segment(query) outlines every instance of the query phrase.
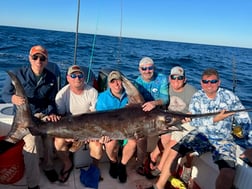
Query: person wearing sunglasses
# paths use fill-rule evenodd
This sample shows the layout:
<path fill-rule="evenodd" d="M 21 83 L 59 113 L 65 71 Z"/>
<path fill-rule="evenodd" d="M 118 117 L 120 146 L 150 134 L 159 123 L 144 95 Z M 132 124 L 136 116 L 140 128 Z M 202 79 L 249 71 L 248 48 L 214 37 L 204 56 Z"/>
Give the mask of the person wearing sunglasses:
<path fill-rule="evenodd" d="M 169 97 L 168 92 L 168 82 L 167 78 L 164 74 L 158 73 L 155 70 L 154 61 L 149 57 L 144 57 L 140 60 L 138 69 L 140 73 L 140 75 L 135 79 L 134 83 L 143 97 L 145 101 L 146 102 L 142 105 L 143 111 L 150 111 L 155 108 L 163 106 L 165 106 L 168 102 Z M 137 157 L 138 161 L 141 165 L 137 166 L 137 171 L 140 175 L 144 175 L 149 174 L 145 172 L 145 171 L 143 163 L 146 155 L 147 147 L 147 140 L 145 136 L 144 138 L 138 139 L 137 142 Z"/>
<path fill-rule="evenodd" d="M 186 135 L 176 144 L 171 148 L 169 155 L 170 156 L 169 161 L 164 164 L 162 171 L 158 180 L 151 188 L 160 189 L 164 189 L 167 181 L 173 181 L 176 170 L 178 159 L 187 155 L 193 152 L 199 156 L 207 152 L 211 152 L 214 163 L 219 167 L 219 174 L 215 182 L 215 186 L 211 187 L 218 189 L 229 189 L 233 188 L 233 183 L 235 175 L 236 157 L 236 145 L 232 133 L 233 119 L 245 130 L 250 128 L 251 122 L 250 118 L 247 112 L 231 113 L 225 113 L 226 110 L 230 110 L 245 109 L 238 97 L 232 92 L 219 86 L 221 82 L 218 71 L 212 68 L 204 70 L 200 81 L 202 89 L 197 91 L 192 97 L 189 106 L 190 113 L 195 114 L 199 114 L 219 111 L 220 113 L 215 116 L 211 116 L 199 118 L 195 118 L 191 120 L 190 125 L 194 127 L 195 129 L 191 131 Z M 251 136 L 247 135 L 246 137 L 250 138 L 251 142 Z M 248 131 L 243 132 L 248 134 Z"/>
<path fill-rule="evenodd" d="M 69 67 L 67 72 L 66 79 L 68 84 L 63 87 L 57 94 L 55 99 L 57 107 L 57 111 L 59 115 L 63 116 L 81 114 L 95 111 L 95 107 L 97 99 L 98 93 L 94 87 L 89 85 L 85 83 L 84 72 L 79 65 L 74 65 Z M 69 177 L 74 166 L 72 161 L 70 158 L 70 152 L 68 151 L 75 152 L 84 144 L 83 141 L 76 141 L 72 139 L 68 139 L 60 138 L 55 137 L 54 142 L 58 157 L 63 162 L 63 167 L 60 172 L 59 181 L 63 183 L 67 181 Z M 96 141 L 90 141 L 88 146 L 92 146 L 90 152 L 92 158 L 97 150 L 92 148 L 98 145 L 91 145 L 91 143 L 96 143 Z"/>
<path fill-rule="evenodd" d="M 57 121 L 58 119 L 55 101 L 55 97 L 57 92 L 57 80 L 55 75 L 46 68 L 48 61 L 48 52 L 44 47 L 40 45 L 36 45 L 30 49 L 28 57 L 30 64 L 28 65 L 13 71 L 23 86 L 28 99 L 32 114 L 37 117 L 43 120 L 48 121 Z M 26 136 L 22 139 L 26 142 L 25 143 L 23 150 L 25 167 L 26 171 L 28 188 L 33 189 L 38 189 L 40 180 L 39 181 L 40 173 L 37 141 L 41 137 L 31 135 L 29 131 L 28 131 Z M 47 177 L 51 182 L 55 182 L 58 178 L 57 172 L 53 168 L 51 157 L 52 155 L 52 139 L 48 138 L 43 139 L 44 145 L 44 157 L 43 168 Z M 11 82 L 10 78 L 7 79 L 3 88 L 2 99 L 7 103 L 14 103 L 14 112 L 15 110 L 15 105 L 20 105 L 24 103 L 25 99 L 22 97 L 15 95 L 14 87 Z"/>
<path fill-rule="evenodd" d="M 119 141 L 121 145 L 122 149 L 122 156 L 119 161 L 118 157 L 118 140 L 111 140 L 104 142 L 105 147 L 107 155 L 110 161 L 110 165 L 109 172 L 110 176 L 115 179 L 119 179 L 120 183 L 124 183 L 127 182 L 127 176 L 126 165 L 133 155 L 135 151 L 136 147 L 136 139 L 128 139 L 126 140 Z M 109 73 L 107 79 L 108 83 L 108 87 L 104 92 L 99 93 L 96 108 L 97 111 L 101 111 L 117 109 L 125 107 L 128 103 L 128 97 L 124 88 L 122 84 L 122 77 L 120 71 L 113 71 Z"/>
<path fill-rule="evenodd" d="M 183 68 L 179 66 L 176 66 L 171 69 L 170 74 L 168 77 L 169 79 L 169 94 L 170 98 L 168 106 L 168 110 L 174 111 L 178 111 L 184 113 L 188 113 L 189 104 L 192 96 L 196 91 L 196 89 L 191 85 L 187 83 L 187 78 L 186 80 L 185 72 Z M 163 166 L 165 162 L 168 157 L 169 151 L 171 147 L 172 146 L 179 141 L 186 132 L 178 131 L 174 131 L 168 134 L 161 135 L 158 144 L 148 157 L 147 161 L 148 169 L 150 169 L 150 173 L 155 177 L 159 175 L 162 171 Z M 158 156 L 162 156 L 160 158 L 159 164 L 157 164 Z M 161 140 L 163 142 L 160 144 Z M 160 150 L 160 148 L 161 144 L 162 146 Z M 185 129 L 188 129 L 188 125 L 187 128 Z"/>

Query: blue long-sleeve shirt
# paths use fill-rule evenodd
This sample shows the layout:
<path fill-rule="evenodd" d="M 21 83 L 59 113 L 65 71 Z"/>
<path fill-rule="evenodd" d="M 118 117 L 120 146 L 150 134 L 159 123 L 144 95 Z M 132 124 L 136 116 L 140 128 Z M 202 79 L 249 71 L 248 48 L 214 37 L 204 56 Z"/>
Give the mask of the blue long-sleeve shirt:
<path fill-rule="evenodd" d="M 114 96 L 111 92 L 110 88 L 109 88 L 104 91 L 105 92 L 99 93 L 96 105 L 96 109 L 97 111 L 110 110 L 122 108 L 126 106 L 128 102 L 128 98 L 126 93 L 124 91 L 120 99 Z"/>
<path fill-rule="evenodd" d="M 57 81 L 56 76 L 45 68 L 40 78 L 37 78 L 33 72 L 30 66 L 26 66 L 12 72 L 17 76 L 24 88 L 25 93 L 28 99 L 32 114 L 38 113 L 42 113 L 46 115 L 53 114 L 51 113 L 56 113 L 55 97 L 57 92 Z M 8 77 L 5 82 L 2 92 L 2 97 L 3 101 L 7 103 L 11 103 L 11 99 L 13 94 L 15 94 L 15 89 L 11 82 L 11 79 Z"/>

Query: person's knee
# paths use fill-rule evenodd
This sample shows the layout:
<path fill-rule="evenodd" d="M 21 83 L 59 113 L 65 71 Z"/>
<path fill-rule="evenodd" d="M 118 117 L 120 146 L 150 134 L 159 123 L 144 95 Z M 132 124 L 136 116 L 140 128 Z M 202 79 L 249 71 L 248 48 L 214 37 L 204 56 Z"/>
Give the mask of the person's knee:
<path fill-rule="evenodd" d="M 171 138 L 172 137 L 168 134 L 163 134 L 165 135 L 161 135 L 161 141 L 164 146 L 169 143 L 169 142 Z"/>
<path fill-rule="evenodd" d="M 103 153 L 102 150 L 102 145 L 99 143 L 95 142 L 91 142 L 89 143 L 90 155 L 91 157 L 99 160 L 100 159 L 101 159 Z"/>
<path fill-rule="evenodd" d="M 133 139 L 129 139 L 126 145 L 128 145 L 132 148 L 136 148 L 137 144 L 137 141 Z"/>
<path fill-rule="evenodd" d="M 65 140 L 62 138 L 55 138 L 54 141 L 54 145 L 56 150 L 59 151 L 63 151 L 66 147 L 67 146 Z"/>

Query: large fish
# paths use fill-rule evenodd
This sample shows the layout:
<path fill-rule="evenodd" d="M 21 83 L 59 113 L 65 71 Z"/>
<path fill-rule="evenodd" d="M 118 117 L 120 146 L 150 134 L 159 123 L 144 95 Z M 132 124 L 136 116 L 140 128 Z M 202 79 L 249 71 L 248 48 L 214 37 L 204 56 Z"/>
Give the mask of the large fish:
<path fill-rule="evenodd" d="M 58 122 L 47 122 L 35 121 L 33 120 L 30 112 L 28 103 L 16 107 L 18 108 L 12 125 L 12 129 L 8 136 L 14 136 L 18 133 L 25 134 L 22 131 L 29 129 L 33 135 L 48 135 L 65 138 L 72 138 L 80 140 L 94 139 L 98 139 L 102 136 L 108 136 L 112 139 L 138 138 L 144 136 L 151 136 L 170 132 L 170 127 L 175 125 L 179 129 L 183 129 L 179 126 L 182 120 L 187 117 L 191 118 L 211 116 L 218 114 L 219 112 L 203 114 L 186 114 L 179 112 L 167 111 L 159 109 L 155 109 L 149 112 L 142 111 L 141 104 L 144 102 L 142 97 L 132 83 L 127 78 L 123 76 L 123 85 L 129 97 L 129 104 L 127 107 L 115 110 L 89 113 L 78 115 L 62 117 Z M 23 88 L 16 76 L 12 73 L 8 71 L 16 90 L 16 94 L 25 97 Z M 252 109 L 246 109 L 227 111 L 226 113 L 246 111 L 251 111 Z"/>

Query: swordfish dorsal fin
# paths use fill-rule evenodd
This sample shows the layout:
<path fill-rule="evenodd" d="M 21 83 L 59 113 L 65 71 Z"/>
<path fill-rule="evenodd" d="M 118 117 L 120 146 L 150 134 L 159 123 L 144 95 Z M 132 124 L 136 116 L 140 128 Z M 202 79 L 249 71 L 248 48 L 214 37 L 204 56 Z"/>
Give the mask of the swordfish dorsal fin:
<path fill-rule="evenodd" d="M 144 98 L 143 97 L 135 86 L 122 74 L 121 73 L 122 77 L 122 80 L 123 86 L 128 96 L 129 101 L 129 105 L 136 104 L 140 104 L 141 106 L 144 102 Z"/>
<path fill-rule="evenodd" d="M 112 69 L 104 69 L 100 70 L 101 75 L 98 76 L 102 77 L 102 80 L 105 80 L 106 77 L 106 82 L 102 81 L 102 83 L 106 83 L 107 82 L 107 78 L 110 72 L 114 71 L 118 71 L 121 74 L 122 78 L 122 83 L 127 95 L 129 100 L 128 105 L 142 105 L 144 103 L 144 99 L 142 95 L 139 92 L 137 88 L 133 85 L 131 81 L 130 81 L 125 77 L 123 73 L 118 70 Z M 104 86 L 102 86 L 102 89 L 104 89 Z"/>

